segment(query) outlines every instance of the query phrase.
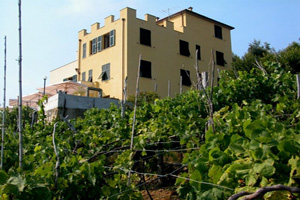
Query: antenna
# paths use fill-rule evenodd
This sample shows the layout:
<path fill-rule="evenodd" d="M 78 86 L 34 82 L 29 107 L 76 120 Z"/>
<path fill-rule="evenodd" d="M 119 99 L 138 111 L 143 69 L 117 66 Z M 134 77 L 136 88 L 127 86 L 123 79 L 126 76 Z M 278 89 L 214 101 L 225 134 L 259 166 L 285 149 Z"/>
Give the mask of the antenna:
<path fill-rule="evenodd" d="M 180 7 L 176 5 L 177 6 L 174 6 L 170 8 L 160 10 L 161 13 L 166 13 L 168 18 L 169 20 L 170 18 L 170 11 L 175 10 L 173 9 L 177 9 Z"/>

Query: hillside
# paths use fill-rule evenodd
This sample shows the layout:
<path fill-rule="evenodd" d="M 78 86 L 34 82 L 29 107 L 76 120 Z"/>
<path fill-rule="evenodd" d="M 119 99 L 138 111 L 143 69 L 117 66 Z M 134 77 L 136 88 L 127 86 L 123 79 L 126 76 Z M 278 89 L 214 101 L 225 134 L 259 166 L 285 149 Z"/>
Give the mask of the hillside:
<path fill-rule="evenodd" d="M 213 88 L 212 103 L 214 107 L 213 119 L 214 127 L 207 125 L 210 118 L 207 97 L 202 90 L 192 90 L 174 98 L 156 99 L 154 103 L 141 103 L 137 109 L 132 151 L 130 150 L 133 112 L 129 107 L 122 119 L 119 107 L 113 106 L 108 110 L 91 109 L 86 112 L 84 119 L 78 119 L 70 122 L 75 129 L 63 121 L 58 120 L 49 124 L 43 121 L 42 112 L 38 122 L 30 127 L 30 116 L 24 130 L 24 159 L 23 170 L 18 169 L 18 136 L 9 127 L 5 137 L 4 170 L 0 172 L 0 196 L 4 199 L 142 199 L 141 191 L 151 187 L 160 188 L 169 187 L 176 191 L 179 199 L 225 199 L 241 191 L 253 192 L 262 187 L 280 184 L 288 186 L 299 187 L 300 181 L 300 100 L 296 98 L 297 90 L 294 75 L 282 69 L 278 64 L 269 62 L 265 65 L 273 71 L 265 74 L 261 70 L 239 71 L 236 77 L 230 71 L 222 73 L 219 85 Z M 278 191 L 269 193 L 264 197 L 267 199 L 290 199 L 290 192 Z"/>

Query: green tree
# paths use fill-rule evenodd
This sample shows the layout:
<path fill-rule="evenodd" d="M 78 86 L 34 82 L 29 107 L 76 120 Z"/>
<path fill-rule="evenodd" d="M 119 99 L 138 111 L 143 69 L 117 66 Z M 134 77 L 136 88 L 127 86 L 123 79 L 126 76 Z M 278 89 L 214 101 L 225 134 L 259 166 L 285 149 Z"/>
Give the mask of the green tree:
<path fill-rule="evenodd" d="M 292 42 L 288 47 L 283 50 L 279 52 L 280 57 L 280 61 L 283 66 L 287 71 L 291 71 L 291 73 L 296 74 L 300 73 L 300 44 L 296 42 Z"/>
<path fill-rule="evenodd" d="M 238 56 L 234 54 L 233 57 L 233 61 L 232 66 L 233 66 L 235 70 L 241 71 L 245 71 L 250 72 L 252 68 L 257 68 L 256 66 L 257 62 L 265 68 L 268 72 L 272 72 L 274 69 L 269 67 L 271 66 L 265 63 L 276 61 L 276 51 L 272 48 L 271 48 L 270 44 L 266 42 L 262 45 L 260 40 L 254 40 L 253 42 L 249 44 L 248 51 L 241 58 Z"/>

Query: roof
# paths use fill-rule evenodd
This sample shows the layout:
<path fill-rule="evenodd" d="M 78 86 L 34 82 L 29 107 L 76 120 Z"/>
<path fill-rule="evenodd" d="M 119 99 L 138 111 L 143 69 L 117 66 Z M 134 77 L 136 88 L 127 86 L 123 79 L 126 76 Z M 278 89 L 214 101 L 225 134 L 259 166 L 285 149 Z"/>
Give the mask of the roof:
<path fill-rule="evenodd" d="M 197 13 L 187 9 L 183 9 L 185 10 L 182 10 L 169 16 L 164 18 L 157 21 L 157 23 L 167 20 L 167 19 L 175 17 L 184 13 L 187 13 L 194 16 L 211 22 L 222 26 L 227 28 L 231 30 L 235 28 L 233 27 L 223 23 L 207 17 L 203 15 Z"/>

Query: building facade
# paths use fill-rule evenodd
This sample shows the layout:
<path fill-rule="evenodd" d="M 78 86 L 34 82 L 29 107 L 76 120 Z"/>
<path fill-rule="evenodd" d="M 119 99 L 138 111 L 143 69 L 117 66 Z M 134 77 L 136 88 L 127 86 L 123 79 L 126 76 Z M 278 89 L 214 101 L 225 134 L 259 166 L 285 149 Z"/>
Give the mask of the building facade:
<path fill-rule="evenodd" d="M 76 75 L 77 81 L 102 90 L 102 97 L 108 97 L 122 99 L 123 89 L 125 85 L 124 81 L 127 77 L 127 94 L 131 95 L 135 94 L 137 71 L 140 62 L 140 78 L 139 91 L 156 91 L 160 97 L 172 96 L 173 97 L 180 92 L 181 84 L 183 92 L 191 88 L 196 81 L 196 71 L 194 66 L 197 60 L 200 72 L 211 72 L 211 67 L 212 51 L 214 56 L 216 64 L 216 69 L 223 70 L 230 69 L 232 60 L 231 40 L 230 31 L 234 28 L 227 25 L 194 12 L 190 9 L 186 9 L 160 20 L 154 16 L 146 14 L 144 20 L 136 18 L 136 10 L 129 8 L 125 8 L 120 11 L 120 18 L 115 20 L 113 15 L 106 18 L 103 27 L 98 23 L 93 24 L 89 33 L 85 29 L 78 32 L 78 38 L 77 66 L 72 75 L 63 78 L 70 78 Z M 138 61 L 141 54 L 141 62 Z M 215 76 L 218 76 L 217 70 Z"/>

